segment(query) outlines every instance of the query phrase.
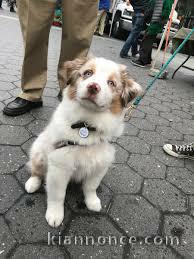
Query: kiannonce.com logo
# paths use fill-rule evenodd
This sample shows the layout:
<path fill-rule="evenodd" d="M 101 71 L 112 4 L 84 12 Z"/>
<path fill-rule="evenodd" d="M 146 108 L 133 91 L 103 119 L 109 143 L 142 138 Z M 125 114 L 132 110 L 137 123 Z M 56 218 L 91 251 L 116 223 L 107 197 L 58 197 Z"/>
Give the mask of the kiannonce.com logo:
<path fill-rule="evenodd" d="M 93 245 L 99 246 L 99 245 L 103 246 L 108 245 L 113 246 L 117 246 L 129 244 L 133 245 L 137 244 L 144 245 L 149 245 L 153 244 L 157 246 L 164 245 L 177 245 L 177 247 L 180 243 L 179 237 L 175 236 L 148 236 L 144 237 L 126 236 L 116 236 L 112 235 L 104 236 L 93 237 L 95 236 L 79 235 L 75 236 L 71 235 L 70 236 L 62 235 L 60 231 L 59 233 L 54 235 L 50 232 L 48 232 L 48 245 L 51 246 L 57 245 L 62 246 L 74 245 L 81 246 L 95 246 Z"/>

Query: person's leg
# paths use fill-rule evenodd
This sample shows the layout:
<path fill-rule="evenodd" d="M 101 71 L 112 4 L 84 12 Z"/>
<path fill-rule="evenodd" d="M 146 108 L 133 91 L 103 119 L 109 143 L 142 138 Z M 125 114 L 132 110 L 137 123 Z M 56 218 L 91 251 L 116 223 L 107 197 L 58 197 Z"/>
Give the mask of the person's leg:
<path fill-rule="evenodd" d="M 18 0 L 17 3 L 19 17 L 23 36 L 25 50 L 24 53 L 24 59 L 23 63 L 22 72 L 21 86 L 23 91 L 20 95 L 21 98 L 31 101 L 35 101 L 41 99 L 42 92 L 46 83 L 47 75 L 47 60 L 48 44 L 50 28 L 52 23 L 56 2 L 51 0 L 46 0 L 42 1 L 36 0 L 31 1 L 29 0 Z"/>
<path fill-rule="evenodd" d="M 82 57 L 87 55 L 90 46 L 96 23 L 98 8 L 98 1 L 84 0 L 86 1 L 74 0 L 69 1 L 62 1 L 63 17 L 62 34 L 61 51 L 58 69 L 58 76 L 59 84 L 61 91 L 65 86 L 66 80 L 64 72 L 63 65 L 65 61 L 72 60 L 78 57 Z"/>
<path fill-rule="evenodd" d="M 132 45 L 131 48 L 132 57 L 135 57 L 138 52 L 138 41 L 137 39 L 135 42 L 134 41 Z"/>
<path fill-rule="evenodd" d="M 103 10 L 99 24 L 99 34 L 102 36 L 104 32 L 106 18 L 106 14 L 107 15 L 105 10 Z"/>
<path fill-rule="evenodd" d="M 2 8 L 2 1 L 4 0 L 0 0 L 0 8 Z"/>
<path fill-rule="evenodd" d="M 95 30 L 95 33 L 99 33 L 99 24 L 101 19 L 102 13 L 103 15 L 103 10 L 99 10 L 97 15 L 97 19 L 95 28 L 94 32 Z"/>
<path fill-rule="evenodd" d="M 140 54 L 139 59 L 143 64 L 150 64 L 151 62 L 151 55 L 153 44 L 155 40 L 156 36 L 152 35 L 150 35 L 146 34 L 143 39 L 141 44 L 139 54 Z"/>
<path fill-rule="evenodd" d="M 133 43 L 136 42 L 143 27 L 144 21 L 144 15 L 141 13 L 135 13 L 134 16 L 134 24 L 132 30 L 127 39 L 122 49 L 121 48 L 120 56 L 127 56 L 130 49 Z"/>

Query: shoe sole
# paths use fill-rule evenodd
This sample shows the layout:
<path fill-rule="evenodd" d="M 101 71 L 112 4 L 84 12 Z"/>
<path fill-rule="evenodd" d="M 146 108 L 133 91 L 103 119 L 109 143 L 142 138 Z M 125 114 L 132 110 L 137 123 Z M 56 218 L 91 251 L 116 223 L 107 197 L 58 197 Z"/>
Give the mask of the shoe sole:
<path fill-rule="evenodd" d="M 187 159 L 194 160 L 194 157 L 189 156 L 185 155 L 181 155 L 176 153 L 173 151 L 169 149 L 165 146 L 163 146 L 163 150 L 168 154 L 171 156 L 178 158 Z"/>
<path fill-rule="evenodd" d="M 13 112 L 15 111 L 4 108 L 3 110 L 3 114 L 7 115 L 8 116 L 13 116 L 11 117 L 22 115 L 26 113 L 31 111 L 33 109 L 39 108 L 43 106 L 43 103 L 38 103 L 40 104 L 35 103 L 37 104 L 33 107 L 28 108 L 28 109 L 17 111 Z"/>

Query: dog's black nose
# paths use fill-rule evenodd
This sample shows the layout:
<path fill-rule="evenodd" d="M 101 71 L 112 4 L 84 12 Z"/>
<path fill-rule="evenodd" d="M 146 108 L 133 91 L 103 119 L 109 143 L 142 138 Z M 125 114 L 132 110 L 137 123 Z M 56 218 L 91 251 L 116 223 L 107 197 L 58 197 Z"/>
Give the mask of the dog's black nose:
<path fill-rule="evenodd" d="M 101 86 L 96 83 L 91 83 L 87 86 L 88 88 L 88 93 L 92 95 L 97 94 L 99 91 L 100 93 L 101 88 L 99 87 Z"/>

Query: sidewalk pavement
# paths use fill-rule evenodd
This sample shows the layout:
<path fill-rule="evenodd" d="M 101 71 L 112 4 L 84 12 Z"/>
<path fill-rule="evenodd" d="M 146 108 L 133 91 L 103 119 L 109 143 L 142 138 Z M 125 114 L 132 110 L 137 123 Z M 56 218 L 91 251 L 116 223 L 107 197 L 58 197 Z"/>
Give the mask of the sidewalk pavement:
<path fill-rule="evenodd" d="M 63 225 L 58 229 L 53 229 L 48 226 L 44 217 L 46 209 L 46 196 L 43 188 L 35 194 L 29 196 L 24 189 L 24 184 L 29 176 L 25 164 L 28 159 L 28 150 L 34 140 L 48 122 L 54 109 L 58 103 L 57 97 L 58 89 L 56 74 L 57 62 L 59 54 L 60 30 L 52 29 L 50 37 L 48 82 L 43 97 L 44 107 L 16 118 L 6 117 L 0 112 L 0 258 L 25 258 L 29 256 L 49 258 L 141 258 L 146 259 L 151 258 L 194 258 L 194 229 L 194 161 L 177 159 L 166 155 L 162 149 L 163 143 L 182 143 L 194 141 L 194 76 L 191 71 L 180 70 L 174 80 L 158 80 L 133 113 L 131 119 L 127 122 L 123 136 L 115 140 L 116 154 L 116 159 L 98 190 L 98 194 L 102 201 L 103 207 L 101 213 L 93 213 L 87 210 L 83 202 L 83 197 L 79 187 L 74 185 L 68 187 L 65 205 L 65 217 Z M 7 19 L 1 15 L 9 15 L 4 11 L 0 11 L 0 108 L 13 99 L 20 91 L 20 79 L 23 51 L 21 35 L 18 21 L 14 19 Z M 130 74 L 145 88 L 150 78 L 147 74 L 148 70 L 133 67 L 129 61 L 120 59 L 118 55 L 122 42 L 116 40 L 94 37 L 91 50 L 93 54 L 109 58 L 127 65 Z M 54 235 L 60 236 L 70 243 L 58 245 L 60 239 L 54 239 L 55 243 L 48 245 L 49 238 Z M 123 236 L 134 237 L 127 240 L 136 243 L 132 245 L 118 240 Z M 170 245 L 172 236 L 177 236 L 180 242 L 178 246 L 175 239 Z M 110 240 L 110 236 L 115 236 L 118 244 L 114 245 L 115 239 Z M 89 245 L 86 245 L 86 236 L 90 236 Z M 91 245 L 93 237 L 96 244 Z M 81 236 L 84 240 L 81 246 Z M 146 239 L 150 244 L 144 244 Z M 183 57 L 179 54 L 179 59 Z"/>

